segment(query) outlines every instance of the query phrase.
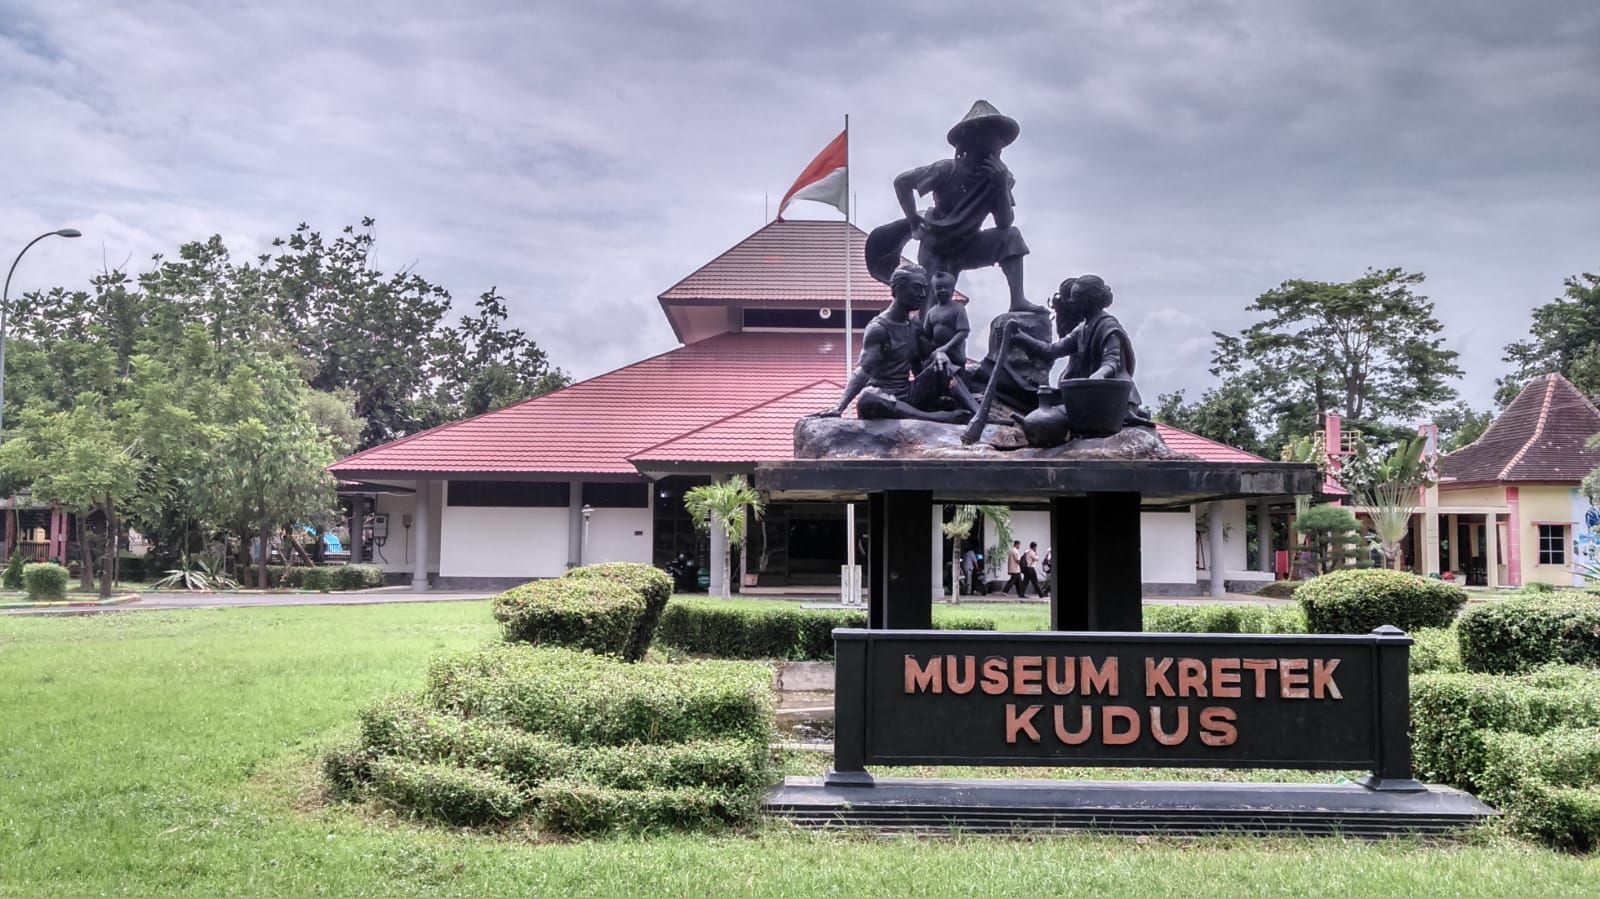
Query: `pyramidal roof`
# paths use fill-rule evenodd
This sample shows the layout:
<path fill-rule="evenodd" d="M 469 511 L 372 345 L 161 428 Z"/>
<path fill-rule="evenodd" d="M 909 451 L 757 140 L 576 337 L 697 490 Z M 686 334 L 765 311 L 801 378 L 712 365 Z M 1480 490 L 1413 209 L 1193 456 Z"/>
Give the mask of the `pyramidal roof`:
<path fill-rule="evenodd" d="M 1600 450 L 1588 449 L 1588 441 L 1600 431 L 1600 410 L 1561 374 L 1551 374 L 1530 381 L 1475 442 L 1440 458 L 1440 472 L 1442 481 L 1471 482 L 1517 481 L 1558 482 L 1577 482 L 1600 465 Z"/>
<path fill-rule="evenodd" d="M 865 265 L 864 249 L 865 233 L 844 221 L 778 219 L 768 223 L 679 281 L 658 297 L 663 306 L 679 303 L 713 302 L 737 304 L 843 304 L 845 297 L 847 263 L 851 299 L 865 308 L 886 308 L 891 298 L 887 287 L 872 278 Z"/>

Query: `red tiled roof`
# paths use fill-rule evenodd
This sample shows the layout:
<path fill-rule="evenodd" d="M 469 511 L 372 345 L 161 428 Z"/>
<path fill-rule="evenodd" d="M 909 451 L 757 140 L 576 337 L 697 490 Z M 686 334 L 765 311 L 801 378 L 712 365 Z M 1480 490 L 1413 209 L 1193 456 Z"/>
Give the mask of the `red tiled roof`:
<path fill-rule="evenodd" d="M 850 260 L 851 300 L 865 308 L 886 308 L 891 299 L 888 287 L 873 279 L 866 269 L 863 249 L 865 234 L 860 229 L 841 221 L 808 220 L 770 222 L 678 282 L 658 297 L 663 305 L 687 301 L 751 302 L 765 304 L 794 302 L 798 303 L 845 302 L 844 262 Z M 850 248 L 844 247 L 848 229 Z"/>
<path fill-rule="evenodd" d="M 1192 433 L 1161 423 L 1156 423 L 1156 429 L 1169 448 L 1178 453 L 1195 456 L 1205 461 L 1215 462 L 1258 463 L 1268 461 L 1262 457 Z"/>
<path fill-rule="evenodd" d="M 835 405 L 843 392 L 840 380 L 820 380 L 754 407 L 734 414 L 635 454 L 631 460 L 642 466 L 647 462 L 669 462 L 750 463 L 793 459 L 794 425 L 803 416 Z"/>
<path fill-rule="evenodd" d="M 1600 464 L 1600 451 L 1587 448 L 1589 439 L 1600 432 L 1600 410 L 1567 379 L 1556 373 L 1530 381 L 1475 442 L 1440 458 L 1441 480 L 1447 482 L 1538 481 L 1579 482 Z"/>
<path fill-rule="evenodd" d="M 386 473 L 531 473 L 638 474 L 628 458 L 639 451 L 830 377 L 844 379 L 841 333 L 740 333 L 719 335 L 494 412 L 445 425 L 352 455 L 329 468 L 340 479 L 380 478 Z"/>

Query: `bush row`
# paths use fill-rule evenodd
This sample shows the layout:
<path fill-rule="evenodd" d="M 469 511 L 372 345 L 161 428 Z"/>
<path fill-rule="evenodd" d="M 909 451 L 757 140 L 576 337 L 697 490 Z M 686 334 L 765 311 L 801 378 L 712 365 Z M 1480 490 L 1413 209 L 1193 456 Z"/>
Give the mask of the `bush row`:
<path fill-rule="evenodd" d="M 1299 609 L 1290 607 L 1236 606 L 1219 604 L 1200 605 L 1151 605 L 1143 608 L 1143 630 L 1154 633 L 1260 633 L 1265 634 L 1304 633 L 1306 629 L 1305 621 Z"/>
<path fill-rule="evenodd" d="M 831 660 L 834 656 L 833 629 L 867 627 L 867 615 L 860 611 L 738 607 L 719 600 L 679 599 L 667 605 L 656 638 L 664 645 L 689 653 L 730 659 Z M 994 620 L 973 614 L 953 614 L 934 619 L 934 628 L 944 630 L 996 630 Z"/>
<path fill-rule="evenodd" d="M 1492 732 L 1485 737 L 1485 768 L 1481 776 L 1483 798 L 1501 809 L 1514 830 L 1557 847 L 1588 853 L 1600 845 L 1600 728 L 1574 728 L 1562 727 L 1536 735 L 1508 732 Z"/>
<path fill-rule="evenodd" d="M 360 741 L 324 755 L 324 773 L 335 795 L 376 799 L 413 815 L 453 825 L 492 826 L 528 816 L 552 831 L 575 834 L 666 829 L 715 829 L 755 820 L 760 794 L 770 781 L 769 745 L 773 732 L 770 668 L 747 663 L 637 664 L 575 650 L 501 644 L 436 660 L 423 695 L 394 697 L 374 703 L 360 714 Z"/>
<path fill-rule="evenodd" d="M 1382 625 L 1392 625 L 1408 632 L 1419 629 L 1448 627 L 1466 601 L 1467 594 L 1461 587 L 1409 573 L 1384 569 L 1339 570 L 1308 580 L 1295 590 L 1294 595 L 1305 615 L 1308 630 L 1313 633 L 1342 634 L 1365 634 Z"/>
<path fill-rule="evenodd" d="M 672 589 L 671 578 L 655 567 L 637 563 L 607 563 L 574 569 L 561 578 L 527 583 L 497 595 L 492 602 L 493 616 L 502 623 L 505 641 L 575 648 L 637 661 L 646 653 Z"/>
<path fill-rule="evenodd" d="M 1461 658 L 1456 630 L 1452 628 L 1424 628 L 1409 633 L 1414 642 L 1409 651 L 1409 670 L 1411 674 L 1436 673 L 1458 673 L 1465 670 Z"/>
<path fill-rule="evenodd" d="M 1583 665 L 1600 667 L 1600 599 L 1585 593 L 1566 592 L 1550 594 L 1518 596 L 1494 601 L 1471 609 L 1462 616 L 1458 629 L 1462 662 L 1470 670 L 1491 673 L 1517 673 L 1550 663 Z"/>
<path fill-rule="evenodd" d="M 287 588 L 325 591 L 343 591 L 375 588 L 383 586 L 383 571 L 379 566 L 370 564 L 353 564 L 338 566 L 300 566 L 288 567 L 277 565 L 267 565 L 268 588 Z M 239 580 L 244 588 L 254 588 L 257 584 L 255 567 L 242 568 Z"/>
<path fill-rule="evenodd" d="M 28 599 L 32 601 L 58 601 L 65 598 L 69 575 L 68 569 L 56 563 L 46 562 L 42 563 L 28 563 L 23 566 L 22 572 L 24 585 Z"/>

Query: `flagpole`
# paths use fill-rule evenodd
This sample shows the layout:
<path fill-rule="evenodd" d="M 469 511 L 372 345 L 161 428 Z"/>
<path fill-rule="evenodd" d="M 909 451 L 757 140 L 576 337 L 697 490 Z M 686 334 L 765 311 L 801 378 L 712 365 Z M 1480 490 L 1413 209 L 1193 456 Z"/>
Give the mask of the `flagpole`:
<path fill-rule="evenodd" d="M 844 115 L 845 153 L 844 198 L 845 204 L 844 254 L 845 294 L 844 321 L 844 335 L 845 383 L 847 388 L 854 371 L 853 354 L 853 314 L 851 272 L 851 208 L 849 184 L 850 173 L 849 148 L 849 115 Z M 845 603 L 856 604 L 860 602 L 860 585 L 857 577 L 855 504 L 853 500 L 848 500 L 846 506 L 847 541 L 846 564 L 846 583 L 841 586 Z"/>

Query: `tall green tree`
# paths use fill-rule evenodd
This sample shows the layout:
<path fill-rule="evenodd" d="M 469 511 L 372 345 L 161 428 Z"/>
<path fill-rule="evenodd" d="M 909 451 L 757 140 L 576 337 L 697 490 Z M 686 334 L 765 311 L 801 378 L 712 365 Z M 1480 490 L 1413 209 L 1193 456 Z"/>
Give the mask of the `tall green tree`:
<path fill-rule="evenodd" d="M 1414 292 L 1425 276 L 1394 268 L 1368 271 L 1356 280 L 1340 283 L 1292 279 L 1264 293 L 1246 308 L 1262 318 L 1234 336 L 1217 332 L 1211 372 L 1236 380 L 1264 405 L 1266 423 L 1280 434 L 1310 434 L 1328 412 L 1338 412 L 1355 427 L 1416 418 L 1457 398 L 1453 381 L 1461 376 L 1457 352 L 1446 348 L 1431 300 Z"/>
<path fill-rule="evenodd" d="M 1503 360 L 1512 366 L 1512 371 L 1498 381 L 1496 400 L 1502 406 L 1510 402 L 1529 380 L 1544 374 L 1560 373 L 1588 396 L 1600 395 L 1600 275 L 1585 272 L 1565 279 L 1563 294 L 1534 309 L 1529 339 L 1508 343 Z"/>
<path fill-rule="evenodd" d="M 1193 403 L 1186 403 L 1183 389 L 1159 396 L 1154 416 L 1157 421 L 1259 455 L 1268 455 L 1256 428 L 1257 399 L 1243 384 L 1237 381 L 1228 381 L 1206 391 Z"/>
<path fill-rule="evenodd" d="M 1434 421 L 1439 430 L 1440 448 L 1441 453 L 1453 452 L 1477 440 L 1493 421 L 1495 414 L 1490 410 L 1476 411 L 1464 402 L 1459 402 L 1435 413 Z"/>

